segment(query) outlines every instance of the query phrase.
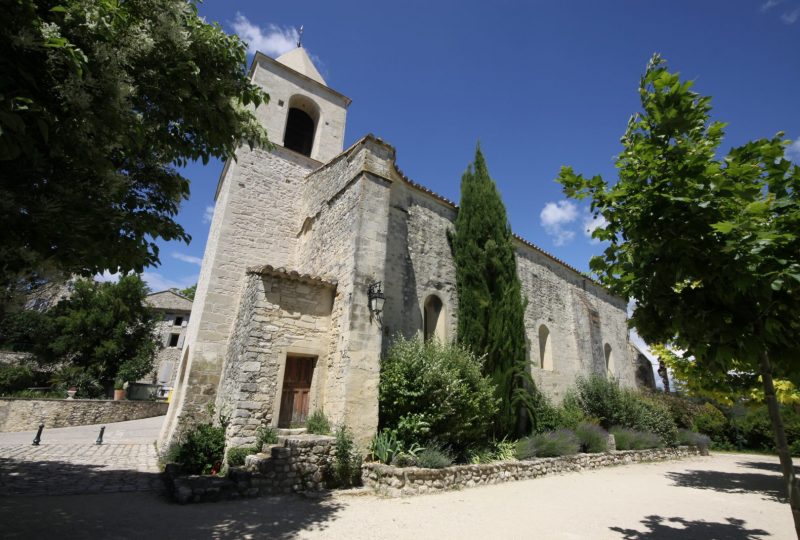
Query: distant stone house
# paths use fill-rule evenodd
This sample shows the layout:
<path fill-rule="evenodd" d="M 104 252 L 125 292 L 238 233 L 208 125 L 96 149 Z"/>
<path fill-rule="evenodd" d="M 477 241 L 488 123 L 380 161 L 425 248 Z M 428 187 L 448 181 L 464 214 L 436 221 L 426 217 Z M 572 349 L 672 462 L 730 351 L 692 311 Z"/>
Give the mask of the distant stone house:
<path fill-rule="evenodd" d="M 159 387 L 159 397 L 166 397 L 170 389 L 174 386 L 176 369 L 185 338 L 193 301 L 171 289 L 150 294 L 146 298 L 146 303 L 161 316 L 156 330 L 162 346 L 156 361 L 156 367 L 152 375 L 142 382 L 153 383 Z"/>

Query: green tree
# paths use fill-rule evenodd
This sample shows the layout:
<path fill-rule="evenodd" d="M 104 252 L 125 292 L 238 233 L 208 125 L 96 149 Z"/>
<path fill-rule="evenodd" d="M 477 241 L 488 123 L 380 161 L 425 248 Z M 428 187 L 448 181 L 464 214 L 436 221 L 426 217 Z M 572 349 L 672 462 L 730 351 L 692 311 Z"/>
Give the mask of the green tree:
<path fill-rule="evenodd" d="M 56 336 L 50 347 L 56 355 L 73 366 L 82 368 L 104 383 L 119 379 L 123 381 L 134 381 L 151 372 L 158 347 L 154 333 L 157 317 L 144 301 L 148 292 L 145 284 L 138 275 L 122 276 L 118 283 L 98 283 L 87 280 L 78 281 L 70 298 L 58 304 L 51 312 L 56 330 Z"/>
<path fill-rule="evenodd" d="M 193 0 L 11 0 L 4 2 L 0 22 L 0 280 L 1 287 L 44 267 L 54 267 L 66 273 L 88 276 L 107 270 L 138 271 L 159 261 L 155 239 L 190 241 L 187 233 L 172 219 L 189 193 L 189 182 L 174 168 L 190 161 L 232 157 L 243 140 L 252 146 L 268 144 L 266 134 L 251 110 L 269 97 L 248 79 L 244 69 L 245 48 L 241 40 L 199 17 Z"/>
<path fill-rule="evenodd" d="M 180 294 L 188 298 L 193 301 L 196 293 L 197 285 L 198 284 L 195 284 L 191 286 L 186 288 L 179 291 Z"/>
<path fill-rule="evenodd" d="M 720 377 L 733 372 L 760 375 L 797 531 L 800 538 L 800 499 L 774 388 L 773 376 L 798 382 L 800 364 L 795 360 L 800 352 L 800 214 L 800 169 L 784 157 L 785 142 L 782 134 L 734 148 L 724 157 L 716 157 L 725 124 L 710 121 L 710 99 L 691 91 L 692 81 L 681 81 L 656 54 L 650 62 L 639 86 L 643 112 L 632 117 L 622 138 L 623 149 L 616 161 L 620 179 L 611 186 L 600 177 L 585 178 L 568 167 L 562 168 L 559 178 L 567 195 L 581 199 L 591 197 L 592 210 L 606 218 L 607 225 L 593 232 L 596 238 L 610 242 L 603 255 L 592 260 L 591 267 L 614 293 L 638 300 L 630 322 L 648 342 L 671 343 L 695 361 L 701 371 Z"/>
<path fill-rule="evenodd" d="M 524 408 L 519 398 L 533 388 L 527 359 L 524 320 L 525 303 L 516 271 L 515 251 L 504 205 L 489 172 L 479 146 L 474 160 L 462 177 L 460 207 L 450 239 L 455 261 L 458 298 L 458 319 L 457 338 L 460 343 L 478 355 L 485 355 L 484 372 L 494 383 L 501 404 L 494 425 L 496 435 L 503 436 L 524 429 Z"/>

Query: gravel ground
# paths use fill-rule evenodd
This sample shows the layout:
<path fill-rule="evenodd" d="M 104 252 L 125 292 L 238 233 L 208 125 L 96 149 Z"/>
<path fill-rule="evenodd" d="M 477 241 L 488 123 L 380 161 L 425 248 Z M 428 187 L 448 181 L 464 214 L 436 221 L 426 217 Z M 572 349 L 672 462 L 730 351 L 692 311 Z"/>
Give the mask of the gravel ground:
<path fill-rule="evenodd" d="M 794 535 L 789 508 L 783 498 L 777 458 L 739 454 L 720 454 L 677 461 L 632 465 L 405 499 L 382 499 L 369 495 L 343 492 L 319 501 L 290 496 L 182 506 L 167 502 L 160 493 L 122 493 L 66 496 L 0 497 L 0 516 L 4 538 L 267 538 L 428 539 L 468 538 L 607 539 L 729 539 L 791 539 Z"/>

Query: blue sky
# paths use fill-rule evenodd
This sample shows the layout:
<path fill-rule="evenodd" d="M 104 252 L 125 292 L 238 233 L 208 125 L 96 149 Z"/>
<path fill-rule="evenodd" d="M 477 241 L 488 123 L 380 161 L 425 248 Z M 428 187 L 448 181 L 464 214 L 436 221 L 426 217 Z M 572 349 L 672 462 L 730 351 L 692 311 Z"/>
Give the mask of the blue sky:
<path fill-rule="evenodd" d="M 554 179 L 562 165 L 572 165 L 580 172 L 614 178 L 613 156 L 620 151 L 619 139 L 630 115 L 638 110 L 637 83 L 652 52 L 662 53 L 672 69 L 696 81 L 696 91 L 713 96 L 714 118 L 730 123 L 722 150 L 781 131 L 794 141 L 793 154 L 800 161 L 800 0 L 738 0 L 478 2 L 284 2 L 205 0 L 199 11 L 207 20 L 219 22 L 228 32 L 238 32 L 252 47 L 274 57 L 292 46 L 297 26 L 305 26 L 303 42 L 329 86 L 350 97 L 345 147 L 369 132 L 382 137 L 396 148 L 399 167 L 412 179 L 458 202 L 460 177 L 474 155 L 475 143 L 480 141 L 492 175 L 504 199 L 514 231 L 582 271 L 588 269 L 588 260 L 603 249 L 584 234 L 589 214 L 585 206 L 566 201 Z M 162 266 L 148 269 L 144 276 L 154 290 L 195 283 L 205 247 L 214 193 L 222 164 L 214 161 L 185 168 L 193 192 L 177 219 L 193 237 L 190 245 L 160 242 Z"/>

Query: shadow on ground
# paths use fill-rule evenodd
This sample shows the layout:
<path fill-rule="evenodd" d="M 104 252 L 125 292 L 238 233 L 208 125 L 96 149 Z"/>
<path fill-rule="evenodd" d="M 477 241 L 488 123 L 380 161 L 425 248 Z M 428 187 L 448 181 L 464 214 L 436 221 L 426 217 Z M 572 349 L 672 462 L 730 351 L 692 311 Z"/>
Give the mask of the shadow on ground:
<path fill-rule="evenodd" d="M 678 486 L 709 490 L 725 493 L 754 493 L 762 495 L 765 499 L 783 503 L 787 502 L 781 475 L 772 474 L 724 472 L 712 470 L 688 470 L 683 472 L 669 472 L 665 475 Z M 757 463 L 766 466 L 767 463 L 752 462 L 739 464 L 756 468 Z"/>
<path fill-rule="evenodd" d="M 159 473 L 138 471 L 129 467 L 113 468 L 114 464 L 78 464 L 56 459 L 28 460 L 19 460 L 0 458 L 0 496 L 27 496 L 84 494 L 135 491 L 159 491 L 163 489 L 163 481 Z"/>
<path fill-rule="evenodd" d="M 760 461 L 746 461 L 742 462 L 737 462 L 736 466 L 762 470 L 776 472 L 774 473 L 782 474 L 782 471 L 780 463 L 772 463 Z M 800 467 L 796 466 L 795 465 L 794 470 L 795 474 L 800 474 Z"/>
<path fill-rule="evenodd" d="M 205 538 L 220 539 L 259 538 L 282 539 L 296 538 L 300 532 L 317 530 L 324 531 L 344 505 L 334 500 L 310 500 L 297 496 L 286 496 L 239 500 L 180 506 L 155 493 L 119 493 L 115 494 L 54 497 L 32 497 L 0 498 L 0 520 L 4 525 L 3 537 L 7 539 L 40 538 L 79 539 L 178 538 L 182 539 Z"/>
<path fill-rule="evenodd" d="M 648 530 L 642 531 L 617 527 L 610 527 L 611 530 L 621 533 L 624 540 L 749 540 L 757 540 L 771 535 L 766 531 L 759 529 L 749 529 L 744 525 L 746 521 L 734 518 L 726 518 L 726 522 L 709 522 L 700 520 L 692 521 L 679 517 L 672 517 L 668 518 L 657 515 L 651 515 L 645 517 L 641 522 Z"/>
<path fill-rule="evenodd" d="M 181 506 L 168 499 L 160 473 L 123 469 L 106 469 L 107 465 L 78 464 L 55 460 L 19 461 L 2 458 L 0 462 L 0 518 L 3 539 L 18 538 L 100 539 L 105 538 L 204 538 L 223 539 L 246 538 L 294 538 L 300 531 L 323 530 L 334 518 L 343 505 L 331 499 L 313 500 L 292 496 L 237 500 Z"/>

